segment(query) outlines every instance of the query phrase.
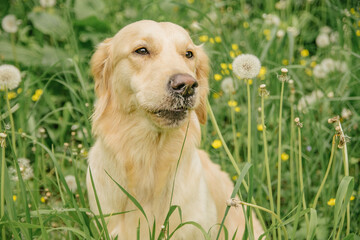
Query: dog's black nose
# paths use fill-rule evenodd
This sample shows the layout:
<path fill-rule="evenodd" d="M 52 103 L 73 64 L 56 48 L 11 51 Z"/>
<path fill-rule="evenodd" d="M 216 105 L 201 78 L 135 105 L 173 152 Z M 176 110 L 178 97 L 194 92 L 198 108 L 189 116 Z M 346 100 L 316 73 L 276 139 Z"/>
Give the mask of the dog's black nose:
<path fill-rule="evenodd" d="M 179 94 L 185 97 L 189 97 L 193 95 L 195 92 L 195 88 L 199 86 L 197 80 L 190 75 L 188 74 L 176 74 L 172 76 L 171 75 L 169 82 L 169 88 L 171 92 Z"/>

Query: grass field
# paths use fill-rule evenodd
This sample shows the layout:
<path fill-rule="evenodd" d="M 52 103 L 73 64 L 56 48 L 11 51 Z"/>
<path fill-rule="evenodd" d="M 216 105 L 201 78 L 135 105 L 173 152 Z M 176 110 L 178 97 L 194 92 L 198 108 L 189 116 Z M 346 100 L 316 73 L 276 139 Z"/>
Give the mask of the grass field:
<path fill-rule="evenodd" d="M 203 44 L 211 62 L 209 102 L 211 106 L 207 124 L 203 127 L 201 147 L 230 175 L 234 182 L 240 182 L 239 174 L 246 174 L 239 190 L 241 200 L 246 204 L 252 202 L 264 225 L 268 239 L 360 239 L 360 3 L 354 0 L 250 1 L 216 0 L 158 1 L 142 0 L 132 1 L 89 0 L 11 0 L 1 4 L 0 15 L 2 26 L 0 33 L 0 65 L 8 64 L 16 66 L 21 72 L 21 81 L 18 87 L 4 86 L 6 71 L 0 68 L 0 182 L 0 239 L 109 239 L 100 224 L 104 217 L 91 214 L 87 200 L 85 178 L 87 167 L 87 154 L 93 142 L 90 119 L 95 101 L 93 80 L 89 70 L 89 61 L 96 45 L 106 38 L 112 36 L 125 25 L 143 19 L 174 22 L 187 29 L 196 44 Z M 249 80 L 240 79 L 233 73 L 231 65 L 235 57 L 242 54 L 253 54 L 259 58 L 262 66 L 258 76 Z M 287 76 L 281 73 L 281 68 L 288 68 Z"/>

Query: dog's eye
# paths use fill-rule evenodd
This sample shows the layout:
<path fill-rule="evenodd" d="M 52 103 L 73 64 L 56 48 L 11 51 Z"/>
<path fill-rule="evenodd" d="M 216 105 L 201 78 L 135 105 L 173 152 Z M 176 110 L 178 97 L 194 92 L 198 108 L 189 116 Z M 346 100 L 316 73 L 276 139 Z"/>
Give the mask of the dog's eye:
<path fill-rule="evenodd" d="M 185 55 L 187 59 L 188 57 L 189 59 L 193 57 L 194 56 L 192 51 L 187 51 Z"/>
<path fill-rule="evenodd" d="M 136 50 L 135 49 L 135 53 L 142 55 L 146 55 L 150 53 L 149 52 L 145 47 L 141 47 L 143 48 L 140 48 Z"/>

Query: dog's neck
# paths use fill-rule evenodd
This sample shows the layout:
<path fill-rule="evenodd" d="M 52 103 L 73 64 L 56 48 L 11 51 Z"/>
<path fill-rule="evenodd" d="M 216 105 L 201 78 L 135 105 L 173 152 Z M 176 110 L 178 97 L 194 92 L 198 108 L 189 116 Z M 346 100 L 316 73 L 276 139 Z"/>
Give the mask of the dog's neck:
<path fill-rule="evenodd" d="M 179 168 L 186 166 L 190 167 L 192 164 L 181 164 L 193 158 L 189 155 L 193 154 L 200 141 L 200 126 L 195 113 L 191 112 L 188 120 L 180 128 L 162 130 L 150 124 L 148 119 L 140 115 L 143 113 L 135 112 L 131 115 L 112 111 L 105 111 L 100 120 L 95 125 L 94 132 L 103 145 L 112 156 L 114 163 L 112 163 L 120 169 L 112 169 L 123 175 L 123 182 L 119 184 L 125 184 L 128 191 L 136 195 L 136 192 L 141 191 L 141 196 L 147 196 L 150 200 L 154 196 L 169 195 L 169 192 L 178 161 L 180 161 Z M 148 176 L 146 180 L 142 176 Z"/>

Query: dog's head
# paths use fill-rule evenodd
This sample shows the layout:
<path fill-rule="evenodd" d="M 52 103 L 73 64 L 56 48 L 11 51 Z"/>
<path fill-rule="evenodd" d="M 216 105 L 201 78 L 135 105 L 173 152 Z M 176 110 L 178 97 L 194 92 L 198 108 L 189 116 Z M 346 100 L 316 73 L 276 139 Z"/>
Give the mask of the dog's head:
<path fill-rule="evenodd" d="M 120 111 L 124 111 L 129 114 L 135 111 L 142 113 L 153 123 L 158 126 L 164 128 L 179 127 L 190 115 L 190 111 L 195 111 L 200 123 L 206 123 L 206 101 L 208 90 L 207 78 L 209 69 L 208 64 L 208 59 L 201 47 L 194 44 L 186 31 L 178 25 L 166 22 L 156 22 L 148 20 L 143 20 L 129 25 L 120 30 L 113 38 L 107 39 L 99 45 L 91 60 L 92 70 L 95 81 L 95 89 L 98 99 L 94 115 L 95 120 L 101 117 L 105 110 L 110 106 Z"/>

